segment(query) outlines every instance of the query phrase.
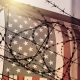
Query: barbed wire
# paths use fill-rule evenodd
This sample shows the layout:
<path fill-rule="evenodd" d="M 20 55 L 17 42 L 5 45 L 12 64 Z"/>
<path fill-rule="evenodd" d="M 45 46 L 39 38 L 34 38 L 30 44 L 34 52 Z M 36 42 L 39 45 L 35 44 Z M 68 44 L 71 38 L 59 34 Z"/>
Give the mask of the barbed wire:
<path fill-rule="evenodd" d="M 24 10 L 20 8 L 20 10 L 26 13 L 27 14 L 29 15 L 27 16 L 33 19 L 37 19 L 36 20 L 40 21 L 41 25 L 40 23 L 39 25 L 34 27 L 34 28 L 29 29 L 25 29 L 25 30 L 18 32 L 20 33 L 15 33 L 12 31 L 8 29 L 9 19 L 9 12 L 13 12 L 11 10 L 10 11 L 8 6 L 8 11 L 7 20 L 6 27 L 4 28 L 6 32 L 9 31 L 14 34 L 14 35 L 10 41 L 9 42 L 11 43 L 9 43 L 5 41 L 5 52 L 8 52 L 12 57 L 12 58 L 5 56 L 0 55 L 1 58 L 11 63 L 15 62 L 17 66 L 21 66 L 23 68 L 27 70 L 29 70 L 34 73 L 43 77 L 48 78 L 51 80 L 54 78 L 56 80 L 66 80 L 64 79 L 73 80 L 78 80 L 72 77 L 71 76 L 69 71 L 71 67 L 71 64 L 75 63 L 76 64 L 80 66 L 79 63 L 77 63 L 75 62 L 76 58 L 74 61 L 73 58 L 76 51 L 79 46 L 79 44 L 76 48 L 77 41 L 80 41 L 80 37 L 78 35 L 78 38 L 75 38 L 73 31 L 71 31 L 71 28 L 66 27 L 66 25 L 59 23 L 61 22 L 55 21 L 57 22 L 52 21 L 48 21 L 45 17 L 45 15 L 40 12 L 40 11 L 33 7 L 31 8 L 35 9 L 44 20 L 42 20 L 38 18 L 33 15 L 28 13 Z M 20 55 L 22 55 L 22 53 L 18 52 L 17 51 L 13 49 L 12 44 L 12 43 L 15 38 L 16 37 L 20 36 L 20 34 L 26 31 L 29 31 L 32 30 L 32 35 L 31 35 L 33 40 L 31 40 L 26 37 L 22 36 L 23 39 L 27 41 L 29 41 L 34 45 L 36 46 L 36 54 L 33 56 L 28 57 L 24 58 L 23 59 Z M 54 69 L 48 66 L 45 61 L 44 54 L 45 52 L 45 55 L 47 50 L 51 51 L 50 49 L 50 48 L 61 44 L 63 44 L 63 46 L 61 46 L 61 52 L 52 51 L 55 54 L 60 56 L 61 57 L 65 60 L 67 60 L 66 63 L 65 63 L 60 67 L 59 68 L 54 70 Z M 65 37 L 70 39 L 63 41 L 59 43 L 55 43 L 50 46 L 46 47 L 47 43 L 48 44 L 50 36 L 50 33 L 54 30 L 55 30 L 59 33 L 60 33 Z M 38 28 L 42 28 L 42 26 L 46 26 L 47 30 L 47 35 L 44 40 L 42 44 L 39 44 L 36 42 L 34 34 L 35 32 Z M 41 72 L 38 70 L 34 69 L 30 67 L 29 68 L 29 64 L 32 64 L 32 62 L 35 61 L 33 64 L 36 64 L 43 69 L 44 68 L 40 65 L 36 63 L 37 62 L 39 62 L 35 59 L 38 55 L 40 55 L 42 60 L 43 60 L 43 66 L 44 64 L 47 68 L 47 70 Z M 62 53 L 62 50 L 65 44 L 70 43 L 68 42 L 72 42 L 73 43 L 73 47 L 72 47 L 73 49 L 71 57 L 69 59 L 65 56 L 64 56 L 59 53 Z M 56 72 L 58 72 L 59 73 L 58 69 L 59 70 L 63 68 L 65 67 L 66 69 L 67 70 L 63 73 L 60 74 L 64 74 L 63 75 L 62 79 Z M 63 31 L 56 29 L 56 25 L 59 25 L 62 29 L 63 27 L 66 31 L 70 31 L 69 32 L 71 36 L 70 36 L 64 31 Z M 62 11 L 64 13 L 66 13 L 65 11 L 61 9 L 56 5 L 52 3 L 50 2 L 52 1 L 46 0 L 47 2 L 51 4 L 55 7 Z M 19 53 L 19 56 L 17 56 L 13 55 L 13 51 L 15 51 L 18 55 Z M 25 65 L 20 61 L 24 60 L 25 61 Z M 3 36 L 2 38 L 2 32 L 1 35 L 2 39 L 1 42 L 2 44 L 2 40 L 4 40 Z M 7 76 L 3 74 L 0 74 L 9 78 L 11 77 Z M 67 15 L 71 17 L 72 17 L 72 16 L 67 13 Z M 31 61 L 29 62 L 28 63 L 28 59 L 31 59 Z M 44 50 L 42 53 L 40 50 L 40 49 Z M 7 37 L 6 33 L 5 32 L 5 37 Z M 52 75 L 47 74 L 49 73 L 52 73 Z M 18 16 L 20 14 L 18 14 L 15 12 Z M 11 79 L 15 80 L 16 79 L 12 78 Z M 22 15 L 20 16 L 24 17 L 25 15 L 24 16 Z M 39 47 L 39 48 L 37 47 L 38 45 Z M 77 59 L 79 58 L 80 58 L 79 56 Z M 75 19 L 74 16 L 73 18 Z M 51 27 L 51 31 L 50 29 Z M 45 46 L 44 44 L 45 42 Z M 80 45 L 80 42 L 79 43 Z"/>

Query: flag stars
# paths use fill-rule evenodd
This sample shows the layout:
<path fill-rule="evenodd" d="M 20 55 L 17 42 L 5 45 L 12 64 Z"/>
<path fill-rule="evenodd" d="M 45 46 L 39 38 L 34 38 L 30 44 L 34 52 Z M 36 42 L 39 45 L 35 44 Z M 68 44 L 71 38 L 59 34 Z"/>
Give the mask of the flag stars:
<path fill-rule="evenodd" d="M 32 59 L 28 59 L 28 62 L 31 62 Z"/>
<path fill-rule="evenodd" d="M 15 29 L 13 32 L 16 33 L 18 33 L 18 30 Z"/>
<path fill-rule="evenodd" d="M 25 20 L 24 23 L 27 24 L 29 23 Z"/>
<path fill-rule="evenodd" d="M 47 69 L 47 67 L 45 66 L 42 67 L 45 69 Z"/>
<path fill-rule="evenodd" d="M 32 72 L 29 70 L 27 70 L 27 73 L 30 74 Z"/>
<path fill-rule="evenodd" d="M 53 74 L 49 73 L 47 74 L 50 76 Z"/>
<path fill-rule="evenodd" d="M 31 25 L 29 28 L 33 28 Z"/>
<path fill-rule="evenodd" d="M 43 71 L 39 70 L 39 74 L 41 74 L 41 72 Z"/>
<path fill-rule="evenodd" d="M 39 43 L 37 43 L 36 45 L 38 48 L 39 44 Z"/>
<path fill-rule="evenodd" d="M 43 29 L 40 28 L 39 31 L 42 32 L 43 32 Z"/>
<path fill-rule="evenodd" d="M 25 66 L 26 66 L 26 63 L 25 62 L 21 63 Z"/>
<path fill-rule="evenodd" d="M 28 45 L 28 42 L 25 41 L 24 44 L 25 46 Z"/>
<path fill-rule="evenodd" d="M 52 44 L 53 44 L 53 41 L 52 40 L 48 41 Z"/>
<path fill-rule="evenodd" d="M 23 25 L 20 24 L 19 27 L 21 30 L 23 27 Z"/>
<path fill-rule="evenodd" d="M 11 60 L 9 56 L 7 60 L 10 61 L 11 61 Z"/>
<path fill-rule="evenodd" d="M 48 27 L 44 26 L 42 27 L 46 28 Z"/>
<path fill-rule="evenodd" d="M 38 36 L 38 33 L 36 32 L 33 34 L 36 36 Z"/>
<path fill-rule="evenodd" d="M 52 51 L 48 51 L 51 53 L 49 54 L 53 54 L 53 52 Z"/>
<path fill-rule="evenodd" d="M 50 60 L 49 64 L 52 65 L 53 65 L 53 61 Z"/>
<path fill-rule="evenodd" d="M 16 66 L 15 63 L 10 64 L 13 66 L 11 67 L 15 67 Z"/>
<path fill-rule="evenodd" d="M 14 55 L 16 55 L 16 52 L 13 52 Z"/>
<path fill-rule="evenodd" d="M 8 68 L 7 67 L 6 72 L 10 72 L 10 68 Z"/>
<path fill-rule="evenodd" d="M 12 26 L 12 24 L 10 23 L 8 25 L 10 29 Z"/>
<path fill-rule="evenodd" d="M 32 50 L 33 52 L 33 48 L 31 46 L 28 50 L 31 52 Z"/>
<path fill-rule="evenodd" d="M 13 36 L 9 34 L 8 38 L 11 39 L 12 37 Z"/>
<path fill-rule="evenodd" d="M 25 35 L 28 34 L 28 31 L 25 31 L 24 33 Z"/>
<path fill-rule="evenodd" d="M 46 45 L 47 48 L 50 46 Z"/>
<path fill-rule="evenodd" d="M 46 38 L 47 36 L 45 33 L 44 37 Z"/>
<path fill-rule="evenodd" d="M 17 19 L 12 20 L 16 23 L 17 21 L 18 23 Z"/>
<path fill-rule="evenodd" d="M 45 54 L 44 57 L 46 60 L 48 57 L 48 55 Z"/>
<path fill-rule="evenodd" d="M 20 41 L 22 38 L 20 35 L 19 37 Z"/>
<path fill-rule="evenodd" d="M 13 44 L 16 45 L 17 43 L 16 39 L 15 41 L 14 39 Z"/>
<path fill-rule="evenodd" d="M 37 26 L 37 23 L 36 22 L 32 23 L 36 26 Z"/>
<path fill-rule="evenodd" d="M 42 61 L 40 58 L 39 63 L 43 63 L 43 59 Z"/>
<path fill-rule="evenodd" d="M 38 39 L 41 41 L 39 42 L 43 42 L 43 39 L 42 38 Z"/>
<path fill-rule="evenodd" d="M 33 65 L 33 68 L 37 68 L 37 65 Z"/>
<path fill-rule="evenodd" d="M 22 54 L 25 56 L 27 56 L 27 53 L 25 52 Z"/>
<path fill-rule="evenodd" d="M 19 16 L 18 16 L 19 19 L 23 17 Z"/>
<path fill-rule="evenodd" d="M 29 39 L 32 41 L 33 39 L 30 35 Z"/>
<path fill-rule="evenodd" d="M 21 51 L 22 49 L 21 45 L 20 47 L 19 45 L 18 50 Z"/>
<path fill-rule="evenodd" d="M 29 22 L 31 19 L 32 18 L 28 18 Z"/>
<path fill-rule="evenodd" d="M 18 68 L 16 71 L 18 73 L 20 73 L 21 69 Z"/>
<path fill-rule="evenodd" d="M 39 51 L 43 52 L 43 50 L 41 48 Z"/>

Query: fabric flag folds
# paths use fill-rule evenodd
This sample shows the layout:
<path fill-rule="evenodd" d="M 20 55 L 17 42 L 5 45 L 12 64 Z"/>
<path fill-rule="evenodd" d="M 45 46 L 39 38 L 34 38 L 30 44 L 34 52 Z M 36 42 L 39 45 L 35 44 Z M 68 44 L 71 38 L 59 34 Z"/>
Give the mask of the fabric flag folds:
<path fill-rule="evenodd" d="M 5 54 L 3 55 L 7 56 L 4 58 L 3 73 L 3 75 L 2 80 L 71 80 L 76 80 L 80 77 L 77 75 L 73 75 L 79 73 L 78 70 L 79 70 L 78 65 L 77 54 L 77 50 L 79 54 L 79 50 L 75 49 L 76 48 L 78 43 L 75 39 L 73 40 L 72 41 L 73 37 L 77 37 L 75 33 L 76 33 L 75 28 L 69 23 L 52 18 L 45 15 L 42 15 L 38 10 L 38 14 L 33 11 L 31 12 L 24 8 L 9 7 L 10 8 L 5 9 L 6 27 L 5 31 L 6 35 L 5 40 Z M 73 69 L 75 73 L 71 73 Z M 78 31 L 78 33 L 80 33 L 78 29 L 76 28 Z M 49 22 L 54 22 L 53 24 Z M 73 55 L 74 53 L 75 55 L 75 56 Z M 65 26 L 62 25 L 64 24 Z M 35 9 L 34 7 L 33 9 Z M 36 10 L 37 12 L 37 9 Z"/>
<path fill-rule="evenodd" d="M 41 78 L 41 80 L 48 80 L 46 79 L 50 76 L 48 75 L 52 75 L 51 72 L 48 72 L 48 69 L 49 67 L 53 70 L 55 70 L 56 64 L 56 54 L 53 53 L 53 49 L 56 53 L 56 47 L 51 47 L 50 50 L 46 50 L 45 52 L 45 47 L 46 49 L 47 48 L 53 44 L 54 43 L 56 43 L 54 32 L 54 30 L 52 31 L 47 45 L 46 44 L 44 41 L 47 36 L 47 31 L 48 31 L 46 26 L 43 24 L 38 21 L 40 20 L 36 20 L 29 17 L 24 17 L 15 13 L 13 13 L 9 12 L 9 15 L 8 20 L 6 20 L 8 24 L 6 32 L 6 47 L 5 56 L 9 57 L 10 58 L 15 58 L 15 59 L 11 61 L 10 59 L 4 60 L 4 67 L 3 74 L 7 75 L 16 75 L 18 80 L 22 80 L 26 77 L 29 76 L 30 78 L 30 80 L 39 80 L 38 79 L 37 77 Z M 8 48 L 9 46 L 12 50 L 12 53 L 9 53 L 9 48 Z M 25 60 L 15 60 L 18 59 L 23 59 L 26 58 Z M 4 14 L 7 16 L 8 16 L 8 14 Z M 44 48 L 40 47 L 42 45 Z M 51 77 L 54 78 L 54 75 Z M 28 79 L 27 80 L 29 79 L 27 78 L 25 79 L 24 80 L 25 80 Z M 4 76 L 3 79 L 5 79 Z M 44 79 L 42 78 L 43 76 L 44 78 Z M 34 34 L 34 39 L 33 37 Z M 9 78 L 12 79 L 11 77 Z M 35 43 L 36 41 L 36 45 Z M 45 65 L 44 63 L 45 61 Z M 47 64 L 48 66 L 46 66 Z M 38 26 L 40 27 L 37 27 Z M 51 28 L 50 29 L 51 31 Z M 13 77 L 15 76 L 12 76 Z M 32 79 L 31 78 L 32 76 Z"/>

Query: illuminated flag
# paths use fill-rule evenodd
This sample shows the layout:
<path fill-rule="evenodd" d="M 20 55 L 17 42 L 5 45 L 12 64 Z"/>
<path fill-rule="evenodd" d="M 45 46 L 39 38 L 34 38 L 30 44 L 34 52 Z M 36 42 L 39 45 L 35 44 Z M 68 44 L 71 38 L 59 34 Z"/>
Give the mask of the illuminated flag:
<path fill-rule="evenodd" d="M 7 20 L 9 22 L 5 22 L 8 23 L 6 32 L 6 46 L 7 48 L 5 52 L 5 56 L 9 57 L 10 58 L 15 58 L 11 60 L 9 59 L 5 60 L 4 63 L 4 67 L 3 74 L 8 75 L 13 75 L 13 80 L 16 74 L 17 78 L 15 79 L 25 80 L 29 80 L 28 77 L 31 79 L 32 76 L 32 80 L 39 80 L 34 78 L 42 78 L 41 80 L 45 80 L 43 78 L 45 78 L 47 80 L 47 78 L 51 78 L 48 76 L 51 75 L 53 79 L 54 75 L 53 76 L 54 72 L 53 73 L 51 72 L 55 70 L 56 64 L 56 54 L 55 55 L 54 50 L 56 53 L 56 48 L 54 45 L 54 47 L 52 46 L 48 51 L 48 47 L 52 45 L 52 44 L 56 44 L 55 35 L 55 34 L 53 29 L 50 34 L 49 39 L 47 37 L 48 34 L 47 33 L 49 29 L 49 33 L 52 28 L 49 28 L 48 30 L 47 26 L 44 25 L 46 24 L 42 24 L 39 20 L 32 19 L 31 17 L 27 17 L 21 16 L 15 13 L 11 13 L 10 11 L 9 15 L 9 19 L 8 17 Z M 8 51 L 12 48 L 12 53 Z M 46 44 L 46 43 L 48 39 L 48 44 Z M 8 16 L 7 14 L 4 15 Z M 24 60 L 19 60 L 21 59 L 22 59 Z M 17 58 L 18 60 L 16 60 Z M 9 48 L 10 46 L 10 49 Z"/>
<path fill-rule="evenodd" d="M 73 58 L 72 58 L 70 63 L 70 60 L 71 56 L 77 45 L 76 41 L 74 39 L 71 43 L 69 40 L 71 40 L 74 36 L 76 37 L 75 33 L 77 33 L 74 31 L 78 30 L 77 28 L 73 27 L 73 30 L 71 24 L 66 22 L 55 19 L 49 15 L 43 15 L 38 11 L 38 14 L 36 9 L 35 12 L 33 8 L 31 11 L 24 7 L 20 8 L 21 9 L 14 7 L 9 7 L 9 10 L 5 10 L 6 26 L 6 31 L 5 46 L 5 56 L 6 56 L 4 60 L 3 75 L 4 73 L 2 80 L 40 80 L 59 80 L 61 79 L 66 80 L 73 79 L 77 79 L 77 72 L 79 71 L 75 70 L 78 69 L 77 64 L 77 60 L 75 60 L 77 57 L 77 50 L 74 52 L 75 54 Z M 72 73 L 72 72 L 74 68 L 76 68 L 74 71 L 76 73 Z M 28 8 L 30 7 L 31 10 L 31 7 L 29 5 Z M 45 16 L 46 20 L 45 21 L 44 17 Z M 45 12 L 45 10 L 42 11 Z M 52 21 L 53 23 L 53 24 L 51 23 Z M 74 60 L 76 61 L 72 61 L 73 60 Z M 71 63 L 73 62 L 73 64 Z M 62 25 L 63 24 L 65 25 Z M 7 58 L 9 59 L 6 59 Z"/>

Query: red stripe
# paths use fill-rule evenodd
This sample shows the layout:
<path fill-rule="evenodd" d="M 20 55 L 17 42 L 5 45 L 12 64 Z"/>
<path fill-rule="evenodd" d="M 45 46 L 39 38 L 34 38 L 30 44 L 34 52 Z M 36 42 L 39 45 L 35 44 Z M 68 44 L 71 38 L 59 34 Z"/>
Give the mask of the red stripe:
<path fill-rule="evenodd" d="M 2 76 L 2 80 L 8 80 L 10 79 L 6 76 Z"/>
<path fill-rule="evenodd" d="M 17 80 L 24 80 L 24 76 L 17 76 Z"/>
<path fill-rule="evenodd" d="M 64 56 L 67 58 L 69 58 L 67 59 L 64 58 L 63 60 L 64 64 L 68 62 L 70 60 L 67 60 L 70 58 L 70 53 L 71 55 L 70 50 L 70 42 L 67 42 L 64 46 L 63 44 L 64 52 Z M 70 74 L 70 67 L 69 69 L 68 66 L 70 64 L 66 64 L 63 68 L 63 75 L 64 77 L 64 73 L 66 76 L 62 79 L 65 80 L 69 80 L 68 75 L 69 72 Z M 67 41 L 68 39 L 69 41 L 69 37 L 66 36 L 62 33 L 63 38 L 63 42 Z M 61 31 L 66 32 L 64 33 L 68 34 L 67 29 L 61 26 L 59 27 L 61 27 Z M 64 22 L 60 21 L 58 21 L 62 24 L 64 24 Z M 68 72 L 65 74 L 66 70 Z M 66 69 L 68 68 L 68 70 Z"/>
<path fill-rule="evenodd" d="M 79 26 L 73 25 L 72 25 L 75 35 L 76 38 L 79 38 L 80 37 L 80 33 L 78 27 Z M 77 47 L 77 56 L 80 57 L 80 46 L 79 42 L 80 44 L 80 40 L 76 41 L 78 46 L 79 43 L 78 49 Z M 80 80 L 80 66 L 79 65 L 77 71 L 78 73 L 78 77 L 77 75 L 78 79 L 79 80 Z M 78 64 L 80 64 L 80 58 L 78 58 Z"/>
<path fill-rule="evenodd" d="M 32 80 L 40 80 L 40 78 L 36 77 L 32 77 Z"/>

